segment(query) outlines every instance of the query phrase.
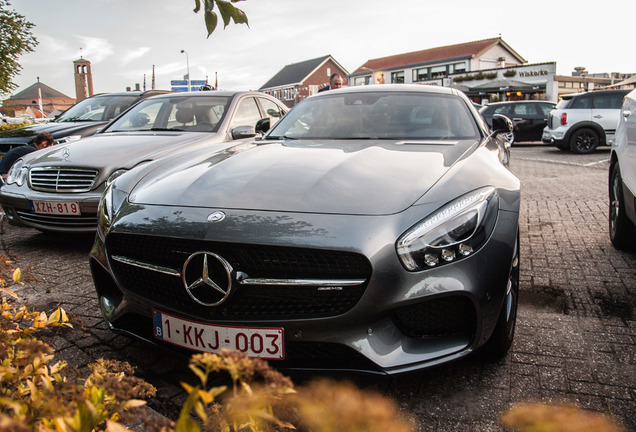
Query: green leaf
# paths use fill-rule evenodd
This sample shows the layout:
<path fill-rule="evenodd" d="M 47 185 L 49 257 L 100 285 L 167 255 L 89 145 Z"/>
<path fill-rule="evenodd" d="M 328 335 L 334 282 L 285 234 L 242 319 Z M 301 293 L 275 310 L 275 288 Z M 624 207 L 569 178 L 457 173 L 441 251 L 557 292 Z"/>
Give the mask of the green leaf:
<path fill-rule="evenodd" d="M 231 19 L 237 24 L 243 23 L 248 24 L 247 15 L 241 10 L 232 5 L 230 2 L 222 0 L 216 0 L 217 5 L 221 13 L 224 23 L 224 27 L 227 27 Z"/>
<path fill-rule="evenodd" d="M 194 12 L 197 13 L 200 9 L 200 0 L 195 0 L 195 7 Z"/>
<path fill-rule="evenodd" d="M 205 14 L 205 20 L 206 28 L 208 33 L 208 37 L 212 34 L 216 27 L 217 26 L 218 18 L 216 13 L 212 11 L 206 11 Z"/>

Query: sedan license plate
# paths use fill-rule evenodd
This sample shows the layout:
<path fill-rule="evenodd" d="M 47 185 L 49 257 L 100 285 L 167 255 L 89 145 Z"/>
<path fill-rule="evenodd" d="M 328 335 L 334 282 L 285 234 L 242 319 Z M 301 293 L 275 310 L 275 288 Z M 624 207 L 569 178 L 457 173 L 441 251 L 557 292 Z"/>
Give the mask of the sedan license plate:
<path fill-rule="evenodd" d="M 76 216 L 81 216 L 79 202 L 59 201 L 30 201 L 32 212 L 39 214 L 65 215 Z"/>
<path fill-rule="evenodd" d="M 267 359 L 284 359 L 284 328 L 240 327 L 222 326 L 196 322 L 184 319 L 155 310 L 153 310 L 154 336 L 157 338 L 181 347 L 203 352 L 217 353 L 224 349 L 236 350 L 244 353 L 250 357 L 257 357 Z"/>

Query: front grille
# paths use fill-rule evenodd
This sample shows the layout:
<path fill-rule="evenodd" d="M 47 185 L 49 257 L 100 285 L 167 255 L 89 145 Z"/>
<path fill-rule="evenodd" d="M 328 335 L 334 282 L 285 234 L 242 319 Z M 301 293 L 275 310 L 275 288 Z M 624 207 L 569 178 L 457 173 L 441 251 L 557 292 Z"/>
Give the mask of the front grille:
<path fill-rule="evenodd" d="M 399 309 L 393 315 L 393 319 L 397 327 L 408 336 L 416 338 L 460 336 L 473 337 L 476 325 L 476 315 L 474 306 L 467 296 L 454 295 L 425 301 Z"/>
<path fill-rule="evenodd" d="M 40 167 L 33 167 L 29 173 L 29 182 L 33 190 L 48 192 L 86 192 L 91 190 L 95 182 L 98 172 L 92 169 L 70 168 Z"/>
<path fill-rule="evenodd" d="M 97 228 L 97 216 L 75 216 L 53 215 L 45 215 L 16 210 L 16 213 L 20 219 L 26 222 L 36 223 L 51 228 L 67 229 L 69 228 L 80 229 L 84 228 L 95 229 Z"/>
<path fill-rule="evenodd" d="M 363 294 L 371 274 L 371 265 L 364 256 L 349 252 L 313 249 L 228 243 L 124 234 L 110 234 L 107 239 L 106 249 L 110 258 L 114 255 L 180 273 L 187 258 L 193 253 L 199 251 L 213 252 L 229 262 L 234 271 L 244 273 L 251 278 L 274 279 L 362 279 L 364 283 L 327 290 L 320 290 L 315 286 L 257 285 L 241 285 L 233 287 L 233 294 L 222 304 L 216 307 L 203 306 L 191 299 L 186 292 L 181 277 L 111 259 L 110 263 L 116 280 L 128 291 L 175 310 L 202 319 L 227 319 L 256 320 L 312 318 L 339 315 L 351 309 Z"/>

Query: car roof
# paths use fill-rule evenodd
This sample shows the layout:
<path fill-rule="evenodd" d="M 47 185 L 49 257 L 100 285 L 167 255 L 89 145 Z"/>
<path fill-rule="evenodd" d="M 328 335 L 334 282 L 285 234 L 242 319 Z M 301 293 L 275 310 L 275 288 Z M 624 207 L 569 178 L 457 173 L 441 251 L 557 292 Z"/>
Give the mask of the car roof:
<path fill-rule="evenodd" d="M 195 97 L 206 97 L 215 96 L 230 97 L 240 95 L 251 95 L 262 96 L 271 98 L 271 96 L 263 92 L 257 91 L 233 91 L 226 90 L 222 91 L 204 91 L 182 92 L 171 92 L 169 93 L 156 95 L 151 97 L 153 99 L 168 97 L 182 96 Z"/>
<path fill-rule="evenodd" d="M 582 96 L 592 94 L 601 94 L 622 93 L 626 94 L 630 92 L 632 90 L 628 89 L 612 89 L 608 90 L 603 90 L 587 92 L 576 93 L 566 94 L 559 96 L 563 99 L 568 99 Z"/>
<path fill-rule="evenodd" d="M 436 86 L 432 85 L 406 84 L 384 84 L 382 85 L 366 85 L 345 87 L 338 89 L 331 90 L 327 92 L 321 92 L 314 95 L 312 97 L 333 95 L 335 93 L 358 93 L 381 92 L 415 92 L 426 93 L 449 94 L 457 95 L 461 94 L 458 90 L 447 87 Z"/>

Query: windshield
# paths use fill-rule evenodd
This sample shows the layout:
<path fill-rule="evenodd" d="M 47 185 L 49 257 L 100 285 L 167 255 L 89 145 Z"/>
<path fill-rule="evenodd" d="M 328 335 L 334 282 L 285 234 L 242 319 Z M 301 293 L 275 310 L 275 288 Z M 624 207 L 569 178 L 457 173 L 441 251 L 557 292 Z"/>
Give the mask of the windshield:
<path fill-rule="evenodd" d="M 465 102 L 457 96 L 414 92 L 366 92 L 362 93 L 335 93 L 327 96 L 308 99 L 291 110 L 272 130 L 267 139 L 379 139 L 412 140 L 416 139 L 453 140 L 479 138 L 479 130 Z"/>
<path fill-rule="evenodd" d="M 99 121 L 109 121 L 120 114 L 139 99 L 137 95 L 101 95 L 99 96 L 91 97 L 83 100 L 74 105 L 57 118 L 55 122 Z"/>
<path fill-rule="evenodd" d="M 147 99 L 135 106 L 110 125 L 104 132 L 153 131 L 162 130 L 183 131 L 216 132 L 226 111 L 230 98 L 226 96 L 214 96 L 176 96 L 153 98 Z"/>

